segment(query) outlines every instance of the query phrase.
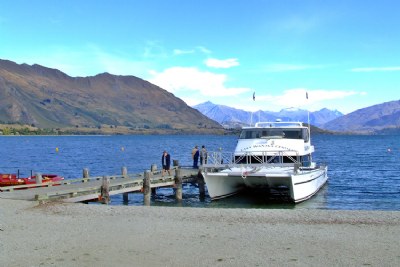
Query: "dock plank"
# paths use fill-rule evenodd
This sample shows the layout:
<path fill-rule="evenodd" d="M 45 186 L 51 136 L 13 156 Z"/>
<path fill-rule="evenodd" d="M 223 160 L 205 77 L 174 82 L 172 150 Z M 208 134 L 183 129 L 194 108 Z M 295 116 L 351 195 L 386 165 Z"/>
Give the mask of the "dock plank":
<path fill-rule="evenodd" d="M 97 199 L 101 193 L 102 177 L 90 177 L 88 178 L 83 178 L 64 180 L 56 183 L 44 184 L 43 187 L 37 187 L 37 185 L 19 186 L 14 186 L 7 189 L 3 187 L 0 193 L 0 198 L 14 199 L 35 201 L 56 200 L 60 200 L 66 202 L 79 202 Z M 143 175 L 139 174 L 133 175 L 114 175 L 108 176 L 110 179 L 110 195 L 141 191 L 143 187 Z M 151 176 L 151 188 L 170 187 L 175 186 L 175 179 L 174 175 L 161 177 L 161 171 L 154 171 Z M 192 182 L 197 177 L 198 169 L 182 168 L 180 173 L 184 181 Z"/>

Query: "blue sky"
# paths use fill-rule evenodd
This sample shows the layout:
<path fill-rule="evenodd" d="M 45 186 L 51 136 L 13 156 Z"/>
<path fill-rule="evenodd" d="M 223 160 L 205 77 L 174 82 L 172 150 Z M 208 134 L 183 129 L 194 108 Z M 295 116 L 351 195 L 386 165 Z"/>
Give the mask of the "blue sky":
<path fill-rule="evenodd" d="M 400 99 L 400 0 L 360 1 L 316 1 L 208 0 L 196 1 L 192 0 L 100 1 L 56 1 L 44 0 L 21 1 L 17 0 L 9 1 L 0 0 L 0 58 L 22 63 L 37 64 L 59 69 L 71 76 L 91 76 L 105 72 L 120 75 L 133 75 L 149 81 L 169 91 L 190 105 L 209 101 L 250 111 L 263 110 L 277 111 L 283 108 L 296 107 L 314 111 L 325 107 L 348 113 L 360 108 Z M 251 99 L 255 91 L 256 100 Z"/>

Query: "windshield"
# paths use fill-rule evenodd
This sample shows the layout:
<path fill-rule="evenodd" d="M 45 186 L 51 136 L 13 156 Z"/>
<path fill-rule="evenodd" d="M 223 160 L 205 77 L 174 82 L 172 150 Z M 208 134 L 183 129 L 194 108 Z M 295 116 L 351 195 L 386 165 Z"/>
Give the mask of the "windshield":
<path fill-rule="evenodd" d="M 252 139 L 263 138 L 267 139 L 269 138 L 273 138 L 278 139 L 276 138 L 297 139 L 303 139 L 308 142 L 308 130 L 305 128 L 285 128 L 279 129 L 275 128 L 273 129 L 244 129 L 241 133 L 239 139 Z"/>

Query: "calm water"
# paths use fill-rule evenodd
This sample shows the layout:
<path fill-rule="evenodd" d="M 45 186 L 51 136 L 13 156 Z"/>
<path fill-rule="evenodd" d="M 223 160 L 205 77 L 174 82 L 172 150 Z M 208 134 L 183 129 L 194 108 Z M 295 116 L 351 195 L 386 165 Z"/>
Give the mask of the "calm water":
<path fill-rule="evenodd" d="M 152 205 L 156 205 L 225 208 L 290 208 L 365 210 L 400 210 L 400 136 L 313 136 L 312 140 L 316 149 L 314 159 L 318 162 L 323 162 L 329 165 L 328 177 L 328 184 L 313 198 L 298 205 L 288 204 L 281 204 L 274 200 L 268 199 L 263 196 L 251 198 L 244 194 L 222 200 L 211 202 L 208 196 L 200 201 L 197 188 L 192 185 L 184 185 L 182 204 L 175 202 L 173 189 L 159 189 L 156 196 L 152 200 Z M 15 173 L 19 170 L 21 176 L 28 176 L 31 172 L 56 173 L 68 179 L 82 177 L 82 168 L 89 168 L 91 176 L 121 174 L 121 166 L 126 166 L 129 173 L 140 173 L 150 168 L 151 164 L 157 164 L 160 169 L 161 154 L 163 150 L 167 150 L 173 159 L 179 160 L 180 164 L 184 166 L 191 166 L 191 150 L 194 145 L 205 145 L 210 152 L 221 148 L 225 151 L 232 151 L 236 144 L 236 136 L 214 136 L 195 135 L 191 136 L 22 136 L 16 137 L 0 136 L 0 173 Z M 143 205 L 143 200 L 141 194 L 129 194 L 129 205 Z M 122 196 L 113 196 L 112 205 L 123 205 Z"/>

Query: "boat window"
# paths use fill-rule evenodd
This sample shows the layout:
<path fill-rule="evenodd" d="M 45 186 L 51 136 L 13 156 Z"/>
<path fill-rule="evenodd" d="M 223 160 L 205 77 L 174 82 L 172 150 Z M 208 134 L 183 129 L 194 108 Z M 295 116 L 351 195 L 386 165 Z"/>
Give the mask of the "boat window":
<path fill-rule="evenodd" d="M 309 141 L 309 133 L 307 128 L 303 129 L 302 128 L 302 133 L 304 141 L 307 142 Z"/>
<path fill-rule="evenodd" d="M 267 138 L 276 138 L 297 139 L 304 139 L 306 142 L 308 139 L 308 133 L 307 129 L 300 129 L 296 128 L 298 129 L 247 129 L 242 131 L 239 137 L 241 139 L 246 139 Z"/>
<path fill-rule="evenodd" d="M 310 167 L 311 163 L 311 159 L 310 155 L 305 155 L 301 157 L 301 162 L 303 167 Z"/>

